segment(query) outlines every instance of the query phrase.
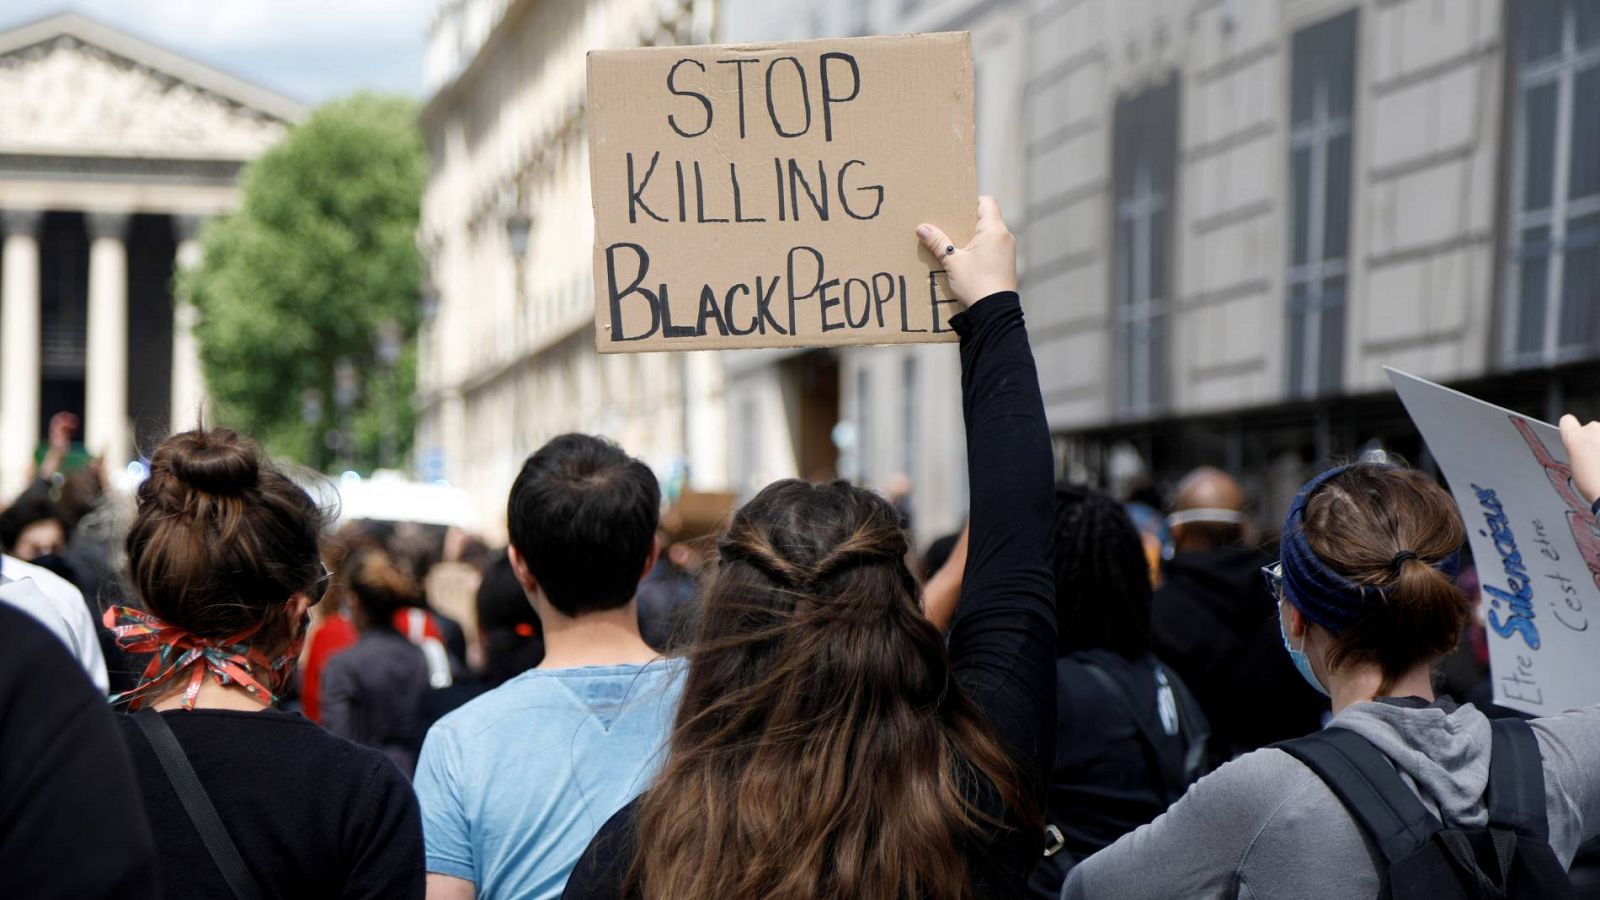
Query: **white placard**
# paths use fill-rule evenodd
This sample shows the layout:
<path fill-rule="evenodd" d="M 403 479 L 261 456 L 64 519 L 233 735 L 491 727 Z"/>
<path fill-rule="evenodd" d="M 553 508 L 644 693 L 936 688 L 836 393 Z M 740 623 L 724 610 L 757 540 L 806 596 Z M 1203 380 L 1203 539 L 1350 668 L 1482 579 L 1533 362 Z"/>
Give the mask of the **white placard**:
<path fill-rule="evenodd" d="M 1600 531 L 1589 504 L 1575 489 L 1557 428 L 1419 378 L 1388 368 L 1390 379 L 1446 479 L 1465 522 L 1483 593 L 1495 703 L 1539 716 L 1600 702 Z"/>

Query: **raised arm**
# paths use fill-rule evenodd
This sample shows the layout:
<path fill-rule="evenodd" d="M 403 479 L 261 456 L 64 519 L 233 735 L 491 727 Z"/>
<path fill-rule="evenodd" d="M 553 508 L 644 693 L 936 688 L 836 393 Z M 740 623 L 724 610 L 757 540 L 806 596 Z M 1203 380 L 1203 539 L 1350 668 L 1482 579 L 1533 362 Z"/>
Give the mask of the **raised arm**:
<path fill-rule="evenodd" d="M 978 225 L 971 243 L 957 249 L 939 229 L 924 225 L 917 230 L 925 245 L 943 261 L 953 295 L 968 307 L 950 321 L 961 337 L 963 407 L 967 441 L 971 508 L 967 561 L 958 605 L 949 636 L 951 657 L 958 682 L 990 718 L 1010 752 L 1039 772 L 1047 771 L 1053 756 L 1055 705 L 1055 609 L 1050 561 L 1053 466 L 1039 383 L 1016 290 L 1015 243 L 991 197 L 980 200 Z"/>
<path fill-rule="evenodd" d="M 37 474 L 39 480 L 48 482 L 60 471 L 70 448 L 71 438 L 79 423 L 77 416 L 69 412 L 58 412 L 53 414 L 48 424 L 48 441 L 47 450 L 41 461 Z"/>
<path fill-rule="evenodd" d="M 964 526 L 944 565 L 937 572 L 931 573 L 923 591 L 924 612 L 927 618 L 942 631 L 948 631 L 957 608 L 965 572 L 969 526 Z"/>

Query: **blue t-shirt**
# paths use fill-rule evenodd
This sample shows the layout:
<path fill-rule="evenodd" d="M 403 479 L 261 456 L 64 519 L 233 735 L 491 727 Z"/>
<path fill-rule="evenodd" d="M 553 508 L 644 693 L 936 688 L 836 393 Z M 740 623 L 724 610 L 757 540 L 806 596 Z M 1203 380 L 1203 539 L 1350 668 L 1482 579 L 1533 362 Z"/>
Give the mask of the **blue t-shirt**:
<path fill-rule="evenodd" d="M 473 881 L 479 900 L 539 900 L 559 898 L 573 867 L 602 823 L 649 785 L 663 758 L 686 667 L 682 660 L 663 660 L 645 664 L 528 671 L 444 717 L 428 731 L 413 784 L 422 807 L 428 871 Z"/>

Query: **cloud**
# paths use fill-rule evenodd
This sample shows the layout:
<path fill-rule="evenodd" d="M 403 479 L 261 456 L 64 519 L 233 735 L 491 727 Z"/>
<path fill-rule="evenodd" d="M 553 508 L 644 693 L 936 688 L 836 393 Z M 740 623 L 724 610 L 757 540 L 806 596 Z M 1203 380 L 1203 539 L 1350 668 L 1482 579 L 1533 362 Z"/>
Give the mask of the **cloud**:
<path fill-rule="evenodd" d="M 436 0 L 77 0 L 69 5 L 56 0 L 7 0 L 0 15 L 0 29 L 70 9 L 202 61 L 305 100 L 318 101 L 365 87 L 421 93 L 426 31 Z"/>
<path fill-rule="evenodd" d="M 341 46 L 356 43 L 415 43 L 424 33 L 432 3 L 427 0 L 218 0 L 159 0 L 141 4 L 135 20 L 151 34 L 185 35 L 185 39 L 225 48 L 261 48 L 300 44 Z M 81 7 L 87 15 L 119 16 L 132 5 L 123 0 L 88 0 Z"/>

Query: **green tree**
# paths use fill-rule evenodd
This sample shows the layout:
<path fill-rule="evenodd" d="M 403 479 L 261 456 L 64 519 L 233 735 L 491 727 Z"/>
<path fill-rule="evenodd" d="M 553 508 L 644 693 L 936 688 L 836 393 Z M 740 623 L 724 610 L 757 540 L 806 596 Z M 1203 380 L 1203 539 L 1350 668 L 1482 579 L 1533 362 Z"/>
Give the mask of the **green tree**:
<path fill-rule="evenodd" d="M 199 310 L 197 337 L 212 403 L 211 418 L 255 436 L 269 451 L 324 469 L 343 463 L 367 469 L 382 463 L 397 465 L 409 451 L 414 428 L 415 339 L 421 260 L 414 240 L 427 164 L 414 101 L 402 97 L 362 94 L 323 105 L 244 171 L 241 208 L 203 230 L 204 257 L 180 285 Z M 391 363 L 384 361 L 380 348 L 385 333 L 400 343 Z M 343 437 L 342 450 L 326 438 L 332 431 Z"/>

